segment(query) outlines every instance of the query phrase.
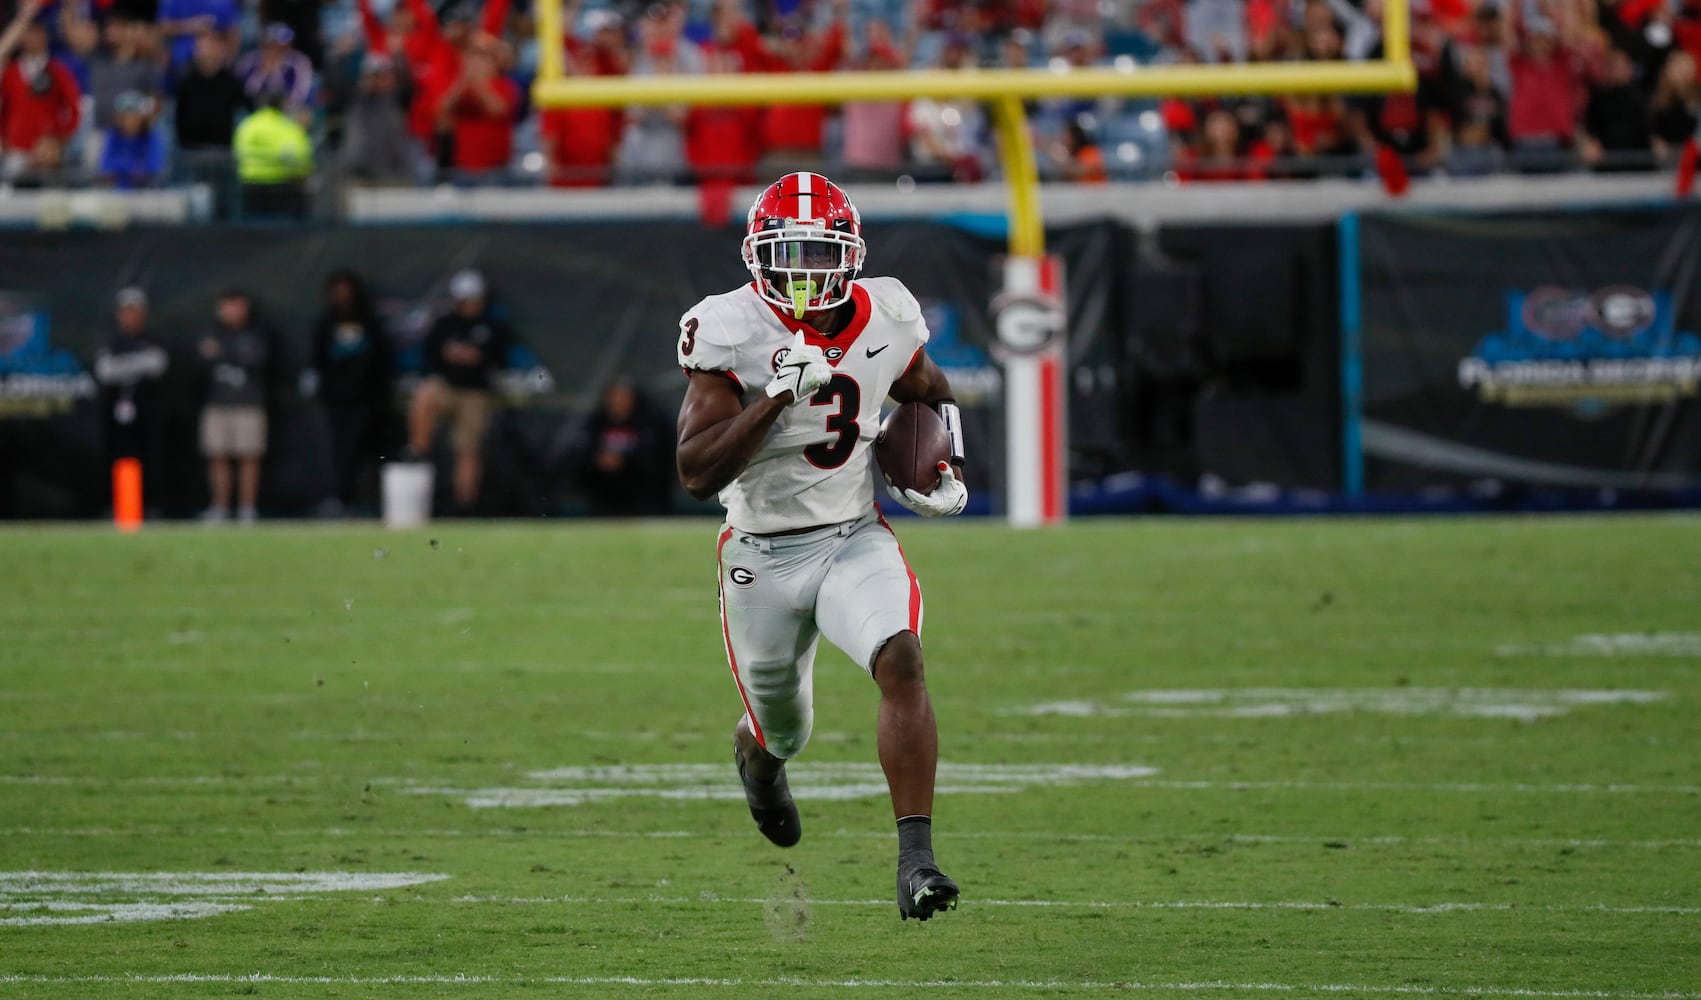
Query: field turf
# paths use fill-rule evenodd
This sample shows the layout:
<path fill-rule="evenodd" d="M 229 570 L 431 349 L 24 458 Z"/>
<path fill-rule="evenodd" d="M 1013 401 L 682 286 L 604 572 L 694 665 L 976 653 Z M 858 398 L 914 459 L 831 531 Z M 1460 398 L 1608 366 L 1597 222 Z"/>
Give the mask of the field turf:
<path fill-rule="evenodd" d="M 893 900 L 895 839 L 875 760 L 876 688 L 839 652 L 823 647 L 817 670 L 817 732 L 792 772 L 804 812 L 804 842 L 785 852 L 758 838 L 740 798 L 728 746 L 739 703 L 720 646 L 712 523 L 443 525 L 415 534 L 357 528 L 153 529 L 129 538 L 94 529 L 12 528 L 0 532 L 0 997 L 379 997 L 1043 995 L 1701 997 L 1701 519 L 1674 517 L 1397 521 L 1095 521 L 1033 534 L 980 523 L 898 526 L 927 596 L 926 655 L 943 747 L 935 838 L 940 862 L 965 888 L 961 908 L 924 924 L 899 922 Z"/>

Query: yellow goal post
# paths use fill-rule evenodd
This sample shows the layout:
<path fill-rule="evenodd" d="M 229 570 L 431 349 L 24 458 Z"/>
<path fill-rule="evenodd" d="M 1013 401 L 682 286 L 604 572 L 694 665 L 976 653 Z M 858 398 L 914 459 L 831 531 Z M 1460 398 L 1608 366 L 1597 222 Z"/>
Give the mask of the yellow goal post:
<path fill-rule="evenodd" d="M 992 111 L 1003 177 L 1008 188 L 1009 250 L 1014 255 L 1037 256 L 1045 251 L 1037 166 L 1022 101 L 1063 97 L 1169 97 L 1384 93 L 1414 90 L 1417 78 L 1410 56 L 1407 0 L 1385 0 L 1383 15 L 1383 60 L 1371 61 L 1109 67 L 847 72 L 779 74 L 762 73 L 677 76 L 566 77 L 564 67 L 562 0 L 537 0 L 536 21 L 539 44 L 539 72 L 533 87 L 534 104 L 543 108 L 649 106 L 678 104 L 711 105 L 840 104 L 850 101 L 905 100 L 919 98 L 985 100 Z"/>

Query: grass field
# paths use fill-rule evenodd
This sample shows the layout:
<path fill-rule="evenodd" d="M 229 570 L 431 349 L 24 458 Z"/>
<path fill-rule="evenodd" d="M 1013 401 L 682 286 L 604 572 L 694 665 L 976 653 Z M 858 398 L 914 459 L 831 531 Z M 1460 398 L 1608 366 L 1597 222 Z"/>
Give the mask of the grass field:
<path fill-rule="evenodd" d="M 929 677 L 942 734 L 937 856 L 964 888 L 962 907 L 926 924 L 900 923 L 892 900 L 895 841 L 872 742 L 876 689 L 839 652 L 822 648 L 814 742 L 792 769 L 806 824 L 803 844 L 784 853 L 758 838 L 743 807 L 728 748 L 739 702 L 723 661 L 715 602 L 713 524 L 441 526 L 420 534 L 357 529 L 151 530 L 132 538 L 89 529 L 15 528 L 0 532 L 7 593 L 0 620 L 0 997 L 384 997 L 884 995 L 1009 996 L 1133 992 L 1207 998 L 1266 994 L 1701 997 L 1701 519 L 1590 519 L 1222 522 L 1098 521 L 1027 535 L 979 524 L 898 526 L 927 596 Z"/>

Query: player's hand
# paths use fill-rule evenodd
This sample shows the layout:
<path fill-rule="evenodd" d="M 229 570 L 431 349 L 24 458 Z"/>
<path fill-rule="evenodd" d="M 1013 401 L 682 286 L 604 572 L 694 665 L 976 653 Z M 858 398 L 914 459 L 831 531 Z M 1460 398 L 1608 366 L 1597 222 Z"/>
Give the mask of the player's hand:
<path fill-rule="evenodd" d="M 956 476 L 952 467 L 946 462 L 939 463 L 940 481 L 931 493 L 924 494 L 912 489 L 900 491 L 888 485 L 888 492 L 900 503 L 918 515 L 931 518 L 958 515 L 965 509 L 968 497 L 966 486 Z"/>
<path fill-rule="evenodd" d="M 773 379 L 766 388 L 766 394 L 779 400 L 788 391 L 794 396 L 787 405 L 796 405 L 808 399 L 823 385 L 833 377 L 833 370 L 821 348 L 805 343 L 802 334 L 798 333 L 779 366 Z"/>

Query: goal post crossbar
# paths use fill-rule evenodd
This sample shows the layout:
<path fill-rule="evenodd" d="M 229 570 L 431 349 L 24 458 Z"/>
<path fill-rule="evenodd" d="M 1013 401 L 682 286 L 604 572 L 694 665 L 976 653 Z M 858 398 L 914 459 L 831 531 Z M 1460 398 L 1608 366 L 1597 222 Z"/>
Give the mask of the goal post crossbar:
<path fill-rule="evenodd" d="M 679 104 L 716 105 L 841 104 L 850 101 L 890 101 L 917 98 L 991 100 L 1002 98 L 1035 99 L 1074 97 L 1190 97 L 1220 95 L 1374 93 L 1412 89 L 1416 77 L 1410 65 L 1384 60 L 1368 62 L 1308 62 L 1208 65 L 1160 65 L 1121 70 L 1105 67 L 1065 70 L 1021 69 L 889 71 L 568 77 L 550 74 L 542 59 L 533 92 L 537 104 L 544 107 L 647 106 Z"/>

